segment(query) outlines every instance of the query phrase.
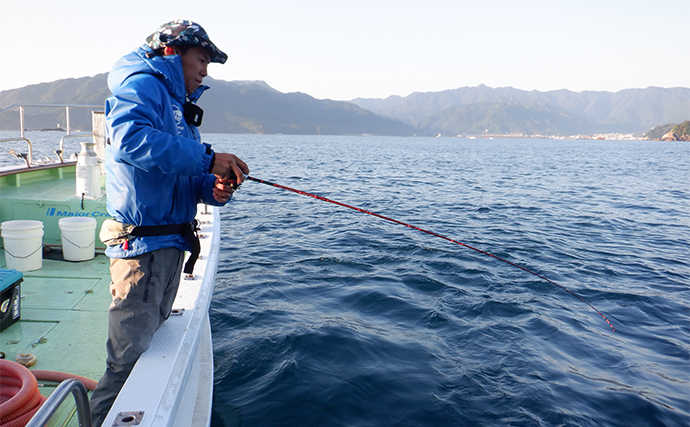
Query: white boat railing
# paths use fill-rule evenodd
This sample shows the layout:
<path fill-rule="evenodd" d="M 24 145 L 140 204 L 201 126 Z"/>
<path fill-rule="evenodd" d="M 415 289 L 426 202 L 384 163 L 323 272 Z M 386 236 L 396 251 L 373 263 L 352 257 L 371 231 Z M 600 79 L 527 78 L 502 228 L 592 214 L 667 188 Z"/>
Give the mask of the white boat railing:
<path fill-rule="evenodd" d="M 70 109 L 77 108 L 86 108 L 102 110 L 104 105 L 88 105 L 66 104 L 15 104 L 0 110 L 0 116 L 13 110 L 18 109 L 19 113 L 19 126 L 20 136 L 15 138 L 10 138 L 0 139 L 0 143 L 23 141 L 27 143 L 28 153 L 11 153 L 17 157 L 24 159 L 28 168 L 34 166 L 33 153 L 33 147 L 31 141 L 26 137 L 25 120 L 25 108 L 64 108 L 66 117 L 66 135 L 61 138 L 59 148 L 56 152 L 59 163 L 64 163 L 63 152 L 64 154 L 64 143 L 67 138 L 87 137 L 93 136 L 93 132 L 73 132 L 71 128 L 70 117 Z"/>
<path fill-rule="evenodd" d="M 89 400 L 86 388 L 82 382 L 76 379 L 69 379 L 61 382 L 26 425 L 26 427 L 41 427 L 46 425 L 50 419 L 56 412 L 64 401 L 72 394 L 76 403 L 78 422 L 80 427 L 92 427 L 89 404 Z"/>

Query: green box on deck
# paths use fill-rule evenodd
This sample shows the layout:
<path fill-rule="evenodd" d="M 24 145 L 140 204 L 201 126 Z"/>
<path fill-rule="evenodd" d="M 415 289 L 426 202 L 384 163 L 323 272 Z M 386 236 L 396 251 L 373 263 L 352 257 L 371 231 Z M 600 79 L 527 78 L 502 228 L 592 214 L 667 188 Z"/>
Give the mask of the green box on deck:
<path fill-rule="evenodd" d="M 18 320 L 21 314 L 20 299 L 20 284 L 23 280 L 23 274 L 16 270 L 0 269 L 0 332 L 6 329 Z"/>

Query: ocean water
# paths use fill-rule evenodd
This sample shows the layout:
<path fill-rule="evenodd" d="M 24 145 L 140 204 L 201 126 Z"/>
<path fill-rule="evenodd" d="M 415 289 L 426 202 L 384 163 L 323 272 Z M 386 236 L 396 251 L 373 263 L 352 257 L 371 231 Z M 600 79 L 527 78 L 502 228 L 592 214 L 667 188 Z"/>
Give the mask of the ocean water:
<path fill-rule="evenodd" d="M 214 340 L 215 376 L 213 427 L 256 426 L 690 426 L 690 179 L 690 144 L 677 142 L 615 141 L 560 141 L 544 139 L 484 139 L 237 135 L 203 135 L 217 150 L 233 152 L 249 163 L 252 176 L 365 209 L 453 239 L 529 269 L 576 293 L 607 317 L 615 329 L 583 301 L 547 281 L 491 257 L 425 233 L 346 208 L 256 182 L 246 182 L 222 211 L 221 259 L 210 313 Z"/>
<path fill-rule="evenodd" d="M 559 287 L 504 262 L 434 236 L 360 212 L 256 182 L 246 182 L 222 212 L 221 262 L 210 313 L 214 340 L 215 372 L 213 427 L 246 426 L 690 426 L 690 144 L 681 142 L 635 141 L 559 141 L 544 139 L 483 139 L 238 135 L 207 134 L 203 137 L 218 150 L 236 153 L 250 164 L 252 176 L 365 209 L 462 242 L 540 274 L 579 295 L 609 319 L 615 330 L 590 306 Z M 32 133 L 35 158 L 53 157 L 54 133 Z M 26 153 L 25 143 L 2 145 L 0 166 L 21 161 L 8 155 L 10 149 Z M 65 152 L 79 152 L 79 143 L 71 140 Z M 16 135 L 0 131 L 0 139 Z"/>

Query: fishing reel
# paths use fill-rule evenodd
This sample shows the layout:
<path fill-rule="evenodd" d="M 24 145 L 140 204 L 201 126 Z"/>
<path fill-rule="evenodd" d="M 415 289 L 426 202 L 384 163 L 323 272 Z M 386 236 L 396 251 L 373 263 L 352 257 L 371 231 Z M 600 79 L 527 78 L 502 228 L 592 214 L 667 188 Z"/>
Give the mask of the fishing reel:
<path fill-rule="evenodd" d="M 237 190 L 240 186 L 241 184 L 238 183 L 237 175 L 231 169 L 229 173 L 229 177 L 226 178 L 221 180 L 222 185 L 229 185 L 231 186 L 233 190 Z"/>

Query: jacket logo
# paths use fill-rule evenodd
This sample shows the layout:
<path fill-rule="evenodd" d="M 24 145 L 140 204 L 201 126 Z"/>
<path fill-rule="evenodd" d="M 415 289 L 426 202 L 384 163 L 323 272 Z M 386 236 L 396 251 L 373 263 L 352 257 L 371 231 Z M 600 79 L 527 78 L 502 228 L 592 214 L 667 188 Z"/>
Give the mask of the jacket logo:
<path fill-rule="evenodd" d="M 175 104 L 172 105 L 172 106 L 174 118 L 175 118 L 177 130 L 179 135 L 182 135 L 184 131 L 185 127 L 183 124 L 183 113 L 179 106 Z"/>

